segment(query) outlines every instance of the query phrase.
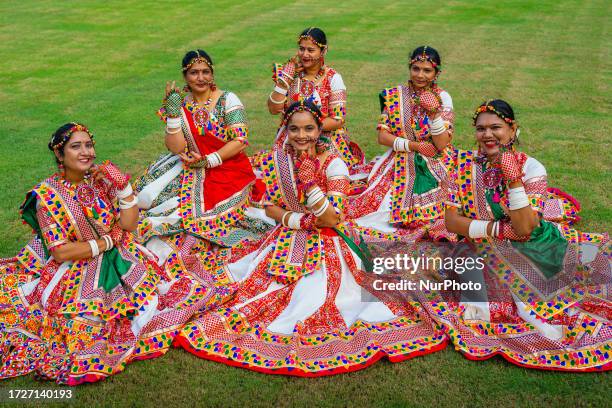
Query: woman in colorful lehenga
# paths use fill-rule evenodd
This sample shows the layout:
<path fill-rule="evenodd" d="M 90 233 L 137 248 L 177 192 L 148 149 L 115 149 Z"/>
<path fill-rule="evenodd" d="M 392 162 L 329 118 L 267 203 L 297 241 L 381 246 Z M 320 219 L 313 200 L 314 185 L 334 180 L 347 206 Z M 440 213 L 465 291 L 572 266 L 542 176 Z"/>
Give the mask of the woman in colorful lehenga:
<path fill-rule="evenodd" d="M 542 164 L 516 149 L 518 127 L 512 107 L 501 99 L 482 103 L 473 115 L 479 151 L 458 151 L 455 158 L 454 191 L 445 217 L 448 230 L 467 238 L 474 248 L 474 254 L 484 259 L 484 270 L 472 273 L 470 279 L 484 283 L 486 289 L 472 296 L 463 296 L 456 305 L 430 303 L 437 320 L 446 327 L 456 347 L 470 359 L 484 359 L 499 354 L 512 363 L 533 368 L 584 371 L 612 369 L 612 320 L 610 250 L 607 234 L 581 233 L 565 225 L 544 220 L 542 216 L 547 188 L 546 170 Z"/>
<path fill-rule="evenodd" d="M 213 62 L 205 50 L 188 51 L 181 62 L 187 92 L 183 97 L 173 83 L 167 84 L 164 105 L 158 113 L 166 125 L 165 143 L 169 151 L 148 168 L 136 184 L 139 200 L 139 206 L 143 209 L 138 229 L 138 238 L 162 258 L 171 251 L 178 251 L 185 254 L 205 251 L 211 243 L 224 247 L 233 245 L 245 237 L 244 230 L 235 228 L 236 224 L 245 217 L 250 191 L 255 178 L 248 159 L 243 151 L 247 146 L 248 131 L 244 107 L 235 93 L 218 89 L 215 83 Z"/>
<path fill-rule="evenodd" d="M 62 170 L 34 187 L 28 194 L 21 210 L 22 219 L 33 228 L 36 237 L 15 258 L 2 260 L 0 264 L 0 379 L 34 372 L 40 376 L 70 385 L 96 381 L 123 370 L 129 361 L 154 357 L 167 351 L 178 329 L 193 313 L 215 298 L 215 292 L 178 272 L 171 279 L 158 267 L 152 254 L 134 241 L 131 232 L 136 229 L 138 218 L 137 200 L 125 174 L 109 161 L 96 167 L 93 136 L 84 125 L 69 122 L 54 133 L 49 144 Z"/>
<path fill-rule="evenodd" d="M 409 304 L 385 303 L 362 289 L 364 276 L 364 256 L 351 230 L 341 223 L 349 182 L 349 174 L 346 164 L 320 138 L 324 117 L 313 103 L 300 101 L 287 108 L 279 135 L 285 142 L 282 147 L 274 148 L 262 161 L 265 186 L 266 214 L 279 224 L 259 242 L 234 252 L 224 267 L 225 272 L 241 283 L 232 301 L 220 309 L 202 313 L 182 330 L 179 341 L 187 350 L 201 357 L 267 373 L 303 376 L 323 376 L 363 369 L 386 355 L 393 362 L 439 349 L 445 345 L 444 335 Z"/>
<path fill-rule="evenodd" d="M 267 102 L 270 113 L 274 115 L 282 114 L 291 104 L 301 99 L 309 100 L 316 104 L 323 114 L 323 136 L 328 139 L 336 154 L 342 159 L 353 174 L 362 172 L 361 167 L 364 163 L 364 156 L 358 145 L 350 140 L 346 126 L 346 87 L 340 74 L 335 70 L 325 64 L 324 59 L 328 49 L 326 34 L 320 28 L 312 27 L 303 31 L 298 38 L 298 50 L 296 55 L 283 65 L 274 63 L 273 70 L 274 89 L 270 94 Z M 259 159 L 267 154 L 263 151 L 253 158 L 254 169 L 259 169 L 261 164 Z M 276 146 L 281 146 L 286 142 L 278 137 L 275 141 Z"/>
<path fill-rule="evenodd" d="M 410 63 L 410 80 L 405 84 L 383 90 L 380 96 L 382 114 L 377 128 L 379 144 L 391 147 L 374 165 L 368 177 L 368 187 L 362 194 L 351 197 L 346 217 L 354 219 L 367 235 L 392 232 L 417 239 L 427 235 L 432 239 L 455 239 L 445 229 L 443 223 L 444 205 L 447 195 L 446 183 L 447 175 L 444 163 L 448 154 L 454 119 L 452 99 L 447 92 L 438 87 L 437 80 L 440 73 L 441 61 L 438 52 L 430 46 L 421 46 L 412 51 Z"/>

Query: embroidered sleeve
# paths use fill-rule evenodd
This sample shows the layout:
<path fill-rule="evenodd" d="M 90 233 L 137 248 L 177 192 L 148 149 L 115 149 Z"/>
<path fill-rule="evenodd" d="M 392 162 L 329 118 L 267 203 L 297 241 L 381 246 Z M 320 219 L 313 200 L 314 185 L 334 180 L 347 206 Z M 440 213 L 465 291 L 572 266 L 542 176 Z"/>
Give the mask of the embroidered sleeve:
<path fill-rule="evenodd" d="M 330 115 L 332 118 L 340 120 L 344 122 L 346 118 L 346 87 L 340 74 L 336 73 L 332 77 L 330 83 L 331 93 L 329 101 L 329 106 L 331 111 Z"/>
<path fill-rule="evenodd" d="M 541 215 L 543 214 L 545 201 L 547 193 L 547 175 L 544 166 L 534 158 L 529 157 L 525 163 L 524 168 L 524 173 L 523 182 L 525 190 L 530 202 L 531 206 L 535 210 Z"/>
<path fill-rule="evenodd" d="M 40 200 L 37 204 L 37 211 L 36 215 L 41 230 L 41 234 L 47 248 L 51 250 L 58 247 L 63 244 L 70 242 L 66 234 L 60 226 L 51 216 L 48 209 L 41 205 L 40 206 Z"/>
<path fill-rule="evenodd" d="M 227 128 L 228 135 L 227 140 L 236 140 L 248 146 L 248 130 L 246 114 L 244 107 L 239 98 L 233 93 L 229 92 L 226 100 L 225 109 L 225 124 Z"/>
<path fill-rule="evenodd" d="M 340 158 L 336 157 L 329 164 L 325 172 L 327 181 L 326 188 L 327 186 L 327 198 L 339 214 L 344 212 L 347 200 L 347 196 L 350 189 L 349 171 L 346 165 Z"/>

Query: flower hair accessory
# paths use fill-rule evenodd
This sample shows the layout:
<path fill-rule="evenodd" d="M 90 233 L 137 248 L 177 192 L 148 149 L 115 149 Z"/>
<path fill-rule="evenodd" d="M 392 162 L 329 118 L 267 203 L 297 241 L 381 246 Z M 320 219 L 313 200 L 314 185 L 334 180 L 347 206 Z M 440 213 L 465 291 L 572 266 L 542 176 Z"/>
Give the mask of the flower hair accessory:
<path fill-rule="evenodd" d="M 496 110 L 494 106 L 490 105 L 491 101 L 487 101 L 477 108 L 473 116 L 473 125 L 475 125 L 477 118 L 480 113 L 489 112 L 496 114 L 500 118 L 510 125 L 514 124 L 517 121 L 513 119 L 506 116 L 502 113 Z"/>
<path fill-rule="evenodd" d="M 62 147 L 67 141 L 73 133 L 80 131 L 86 132 L 90 137 L 95 145 L 94 135 L 90 132 L 86 126 L 79 124 L 75 122 L 70 122 L 73 126 L 69 128 L 66 132 L 64 132 L 60 140 L 53 144 L 53 135 L 49 143 L 50 148 L 54 150 Z"/>
<path fill-rule="evenodd" d="M 434 61 L 432 57 L 426 54 L 427 46 L 423 47 L 423 52 L 419 55 L 415 57 L 410 60 L 410 65 L 420 61 L 430 62 L 434 68 L 439 68 L 437 63 Z"/>
<path fill-rule="evenodd" d="M 186 72 L 194 65 L 198 63 L 204 63 L 209 66 L 212 69 L 210 70 L 214 69 L 212 62 L 200 55 L 198 50 L 195 50 L 196 56 L 197 57 L 192 58 L 190 62 L 184 67 L 182 68 L 182 72 Z"/>

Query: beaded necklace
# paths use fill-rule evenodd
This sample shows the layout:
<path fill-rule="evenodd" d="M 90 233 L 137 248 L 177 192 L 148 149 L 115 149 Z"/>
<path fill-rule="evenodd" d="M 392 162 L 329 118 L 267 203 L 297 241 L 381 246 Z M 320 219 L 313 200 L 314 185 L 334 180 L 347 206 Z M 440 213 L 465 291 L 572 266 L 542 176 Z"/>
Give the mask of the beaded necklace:
<path fill-rule="evenodd" d="M 67 180 L 63 177 L 56 173 L 55 177 L 70 191 L 75 192 L 75 197 L 78 202 L 84 206 L 89 207 L 93 206 L 98 195 L 98 191 L 93 187 L 93 185 L 91 178 L 89 174 L 86 175 L 82 183 L 76 184 Z"/>
<path fill-rule="evenodd" d="M 325 72 L 325 66 L 321 66 L 314 78 L 314 80 L 309 80 L 305 79 L 305 71 L 301 71 L 299 74 L 300 84 L 300 94 L 307 98 L 311 96 L 314 92 L 315 88 L 315 84 L 317 84 Z"/>
<path fill-rule="evenodd" d="M 193 107 L 192 113 L 194 121 L 198 126 L 198 127 L 203 128 L 210 119 L 210 105 L 212 102 L 212 92 L 208 99 L 203 106 L 200 106 L 192 94 L 190 95 L 191 99 L 191 104 Z"/>

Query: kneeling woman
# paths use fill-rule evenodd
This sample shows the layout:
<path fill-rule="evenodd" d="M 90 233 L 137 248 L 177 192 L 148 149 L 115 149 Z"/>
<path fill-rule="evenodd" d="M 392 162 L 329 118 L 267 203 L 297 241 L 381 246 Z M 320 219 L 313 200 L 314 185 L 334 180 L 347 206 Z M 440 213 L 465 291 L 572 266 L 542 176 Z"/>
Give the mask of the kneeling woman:
<path fill-rule="evenodd" d="M 34 372 L 43 377 L 71 385 L 98 380 L 121 371 L 132 360 L 153 357 L 167 351 L 177 330 L 191 315 L 195 309 L 177 310 L 173 308 L 185 301 L 195 308 L 202 307 L 212 293 L 189 280 L 189 286 L 195 290 L 183 298 L 155 262 L 153 257 L 145 248 L 134 242 L 131 232 L 136 229 L 138 218 L 137 202 L 126 175 L 109 161 L 96 167 L 93 136 L 85 126 L 69 122 L 54 133 L 49 144 L 61 170 L 31 189 L 21 209 L 22 219 L 34 229 L 36 236 L 15 258 L 0 262 L 0 345 L 1 356 L 0 379 Z M 162 296 L 157 289 L 163 285 L 167 286 Z"/>
<path fill-rule="evenodd" d="M 610 249 L 607 235 L 580 233 L 565 225 L 543 220 L 544 202 L 547 196 L 546 170 L 538 161 L 516 150 L 515 144 L 518 128 L 512 108 L 503 100 L 483 102 L 473 117 L 479 151 L 458 151 L 456 156 L 452 202 L 445 215 L 447 229 L 469 239 L 479 255 L 483 255 L 485 270 L 471 275 L 486 285 L 486 290 L 462 298 L 459 308 L 449 307 L 434 313 L 447 328 L 456 347 L 470 358 L 483 359 L 499 354 L 513 363 L 532 368 L 586 371 L 612 368 L 612 336 L 610 292 Z"/>
<path fill-rule="evenodd" d="M 382 113 L 378 126 L 378 140 L 380 144 L 389 147 L 388 152 L 377 160 L 368 178 L 368 188 L 360 195 L 351 197 L 346 216 L 354 220 L 369 235 L 374 235 L 378 232 L 404 234 L 407 238 L 418 239 L 426 235 L 431 239 L 455 239 L 444 228 L 443 217 L 447 193 L 447 176 L 444 160 L 450 151 L 447 147 L 450 143 L 454 118 L 452 100 L 449 94 L 437 86 L 436 82 L 440 71 L 441 60 L 437 50 L 424 45 L 412 51 L 410 63 L 410 79 L 407 84 L 383 90 L 380 96 Z"/>
<path fill-rule="evenodd" d="M 183 75 L 189 92 L 183 97 L 173 84 L 167 84 L 164 106 L 158 113 L 166 125 L 165 143 L 170 153 L 163 156 L 147 170 L 137 183 L 139 206 L 144 210 L 138 230 L 139 238 L 146 242 L 157 236 L 162 237 L 184 232 L 188 235 L 224 246 L 230 246 L 242 238 L 241 233 L 231 228 L 244 217 L 251 186 L 255 179 L 248 159 L 243 152 L 247 145 L 247 127 L 244 106 L 234 93 L 218 89 L 215 84 L 213 62 L 206 52 L 200 50 L 186 52 L 182 62 Z"/>
<path fill-rule="evenodd" d="M 361 250 L 351 238 L 354 234 L 342 224 L 344 203 L 350 182 L 346 164 L 319 140 L 322 129 L 322 114 L 311 102 L 297 102 L 287 109 L 281 130 L 286 141 L 282 147 L 273 149 L 262 161 L 265 186 L 266 213 L 278 223 L 255 247 L 243 248 L 233 254 L 225 268 L 234 279 L 241 282 L 232 302 L 217 310 L 202 313 L 182 330 L 179 341 L 187 350 L 201 357 L 262 372 L 301 376 L 322 376 L 362 369 L 386 355 L 393 362 L 436 350 L 445 345 L 445 337 L 427 320 L 427 315 L 418 314 L 408 303 L 384 303 L 363 289 L 364 269 Z"/>

